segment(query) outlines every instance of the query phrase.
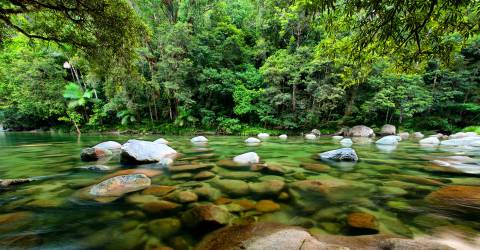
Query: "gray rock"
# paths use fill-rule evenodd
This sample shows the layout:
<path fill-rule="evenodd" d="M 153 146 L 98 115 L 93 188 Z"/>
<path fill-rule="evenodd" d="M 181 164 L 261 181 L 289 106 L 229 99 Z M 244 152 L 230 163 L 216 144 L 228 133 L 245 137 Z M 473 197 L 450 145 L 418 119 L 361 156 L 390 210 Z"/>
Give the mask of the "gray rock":
<path fill-rule="evenodd" d="M 380 133 L 382 135 L 395 135 L 396 133 L 396 127 L 394 125 L 386 124 L 383 126 L 382 127 Z"/>
<path fill-rule="evenodd" d="M 261 141 L 259 139 L 252 137 L 248 138 L 245 140 L 245 143 L 250 144 L 254 144 L 261 143 Z"/>
<path fill-rule="evenodd" d="M 208 141 L 208 139 L 206 137 L 202 136 L 197 136 L 193 138 L 190 141 L 193 143 L 207 143 Z"/>
<path fill-rule="evenodd" d="M 403 140 L 407 140 L 410 136 L 411 135 L 407 132 L 402 132 L 397 135 Z"/>
<path fill-rule="evenodd" d="M 416 138 L 422 138 L 425 136 L 420 132 L 416 132 L 412 135 Z"/>
<path fill-rule="evenodd" d="M 120 150 L 122 145 L 120 143 L 113 141 L 107 141 L 98 144 L 93 147 L 93 148 L 97 148 L 111 150 Z"/>
<path fill-rule="evenodd" d="M 283 134 L 279 136 L 279 140 L 280 139 L 284 140 L 288 138 L 289 137 L 285 134 Z"/>
<path fill-rule="evenodd" d="M 172 158 L 176 156 L 177 152 L 170 147 L 164 144 L 160 144 L 152 142 L 139 140 L 130 140 L 122 146 L 121 160 L 125 162 L 143 162 L 141 163 L 158 162 L 165 158 Z"/>
<path fill-rule="evenodd" d="M 259 163 L 260 159 L 258 155 L 254 152 L 249 152 L 237 156 L 233 158 L 233 161 L 238 164 L 245 165 L 255 164 Z"/>
<path fill-rule="evenodd" d="M 391 135 L 390 136 L 386 136 L 376 141 L 376 144 L 387 145 L 394 145 L 398 144 L 399 138 L 399 137 Z"/>
<path fill-rule="evenodd" d="M 254 223 L 256 224 L 236 225 L 222 228 L 208 235 L 197 245 L 196 249 L 201 250 L 235 249 L 254 250 L 314 250 L 312 249 L 320 250 L 335 249 L 342 250 L 347 248 L 341 248 L 320 242 L 310 235 L 305 229 L 298 227 L 293 227 L 270 223 Z"/>
<path fill-rule="evenodd" d="M 440 143 L 440 145 L 445 146 L 478 146 L 480 142 L 480 137 L 464 137 L 462 138 L 445 140 Z"/>
<path fill-rule="evenodd" d="M 439 141 L 438 137 L 427 137 L 429 138 L 422 139 L 418 142 L 421 144 L 426 145 L 436 145 L 440 144 L 440 139 Z"/>
<path fill-rule="evenodd" d="M 338 149 L 325 152 L 319 154 L 320 158 L 324 160 L 344 161 L 358 161 L 358 157 L 354 149 L 348 148 L 340 148 L 342 149 Z"/>
<path fill-rule="evenodd" d="M 346 136 L 353 137 L 371 137 L 375 136 L 374 131 L 370 128 L 366 126 L 362 125 L 358 125 L 349 129 L 347 134 L 346 135 Z"/>
<path fill-rule="evenodd" d="M 333 136 L 332 139 L 336 140 L 340 140 L 344 138 L 345 137 L 341 136 L 335 135 L 337 136 Z"/>
<path fill-rule="evenodd" d="M 95 196 L 105 196 L 109 197 L 116 196 L 121 196 L 126 193 L 132 192 L 144 189 L 151 185 L 151 180 L 146 175 L 142 174 L 133 174 L 127 175 L 116 176 L 109 179 L 103 181 L 91 187 L 88 194 Z"/>

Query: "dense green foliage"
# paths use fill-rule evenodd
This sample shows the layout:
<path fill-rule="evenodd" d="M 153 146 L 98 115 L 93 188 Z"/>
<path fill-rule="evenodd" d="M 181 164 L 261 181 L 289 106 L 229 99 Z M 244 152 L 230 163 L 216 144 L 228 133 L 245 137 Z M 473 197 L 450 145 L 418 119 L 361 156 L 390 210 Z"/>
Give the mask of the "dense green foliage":
<path fill-rule="evenodd" d="M 407 128 L 452 131 L 480 123 L 480 3 L 476 1 L 370 1 L 230 0 L 198 1 L 110 0 L 94 1 L 86 0 L 56 1 L 7 1 L 0 4 L 0 86 L 0 118 L 7 128 L 24 129 L 65 125 L 80 129 L 101 130 L 116 128 L 170 132 L 178 130 L 192 131 L 200 129 L 213 130 L 222 133 L 253 133 L 267 129 L 302 131 L 317 128 L 331 130 L 360 123 L 377 126 L 388 123 Z M 66 60 L 72 67 L 62 68 Z"/>

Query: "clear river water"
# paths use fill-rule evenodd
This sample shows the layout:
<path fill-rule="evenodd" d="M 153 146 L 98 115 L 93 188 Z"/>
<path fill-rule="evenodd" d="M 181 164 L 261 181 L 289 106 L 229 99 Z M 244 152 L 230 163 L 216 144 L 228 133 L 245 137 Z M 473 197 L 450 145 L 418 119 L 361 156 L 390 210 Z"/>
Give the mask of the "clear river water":
<path fill-rule="evenodd" d="M 352 144 L 360 160 L 356 163 L 322 162 L 315 158 L 320 152 L 341 148 L 339 142 L 329 137 L 308 141 L 301 137 L 290 137 L 285 141 L 272 136 L 257 146 L 248 146 L 243 142 L 247 137 L 231 136 L 208 136 L 209 144 L 201 147 L 192 144 L 187 136 L 131 135 L 67 135 L 43 133 L 0 133 L 0 179 L 33 178 L 32 182 L 0 189 L 0 249 L 170 249 L 191 249 L 212 229 L 204 227 L 192 227 L 184 213 L 197 204 L 215 204 L 231 214 L 230 224 L 258 221 L 269 221 L 303 227 L 318 234 L 354 235 L 384 233 L 401 235 L 410 238 L 431 235 L 445 228 L 455 229 L 473 238 L 480 232 L 480 218 L 475 214 L 439 209 L 430 205 L 424 197 L 445 186 L 454 185 L 480 186 L 478 175 L 451 171 L 433 164 L 432 160 L 455 156 L 468 156 L 477 161 L 480 156 L 480 149 L 447 149 L 440 147 L 421 147 L 414 139 L 401 141 L 396 147 L 379 147 L 374 143 L 362 142 Z M 184 155 L 175 164 L 191 165 L 210 164 L 208 171 L 202 170 L 203 176 L 198 176 L 198 171 L 173 172 L 153 164 L 143 166 L 121 165 L 118 154 L 101 162 L 81 162 L 80 150 L 111 139 L 123 143 L 132 138 L 152 141 L 161 137 L 168 139 L 171 147 Z M 144 190 L 127 194 L 115 200 L 106 202 L 83 200 L 79 194 L 83 188 L 100 182 L 108 176 L 129 169 L 153 169 L 151 176 L 152 186 L 162 187 L 149 193 Z M 224 167 L 218 162 L 252 150 L 270 167 L 257 171 Z M 176 208 L 169 209 L 147 206 L 153 196 L 170 201 Z M 304 188 L 296 183 L 309 180 L 319 180 L 327 183 L 319 190 Z M 106 172 L 79 168 L 87 165 L 105 165 L 112 168 Z M 352 213 L 369 214 L 367 221 L 350 221 Z M 168 195 L 177 190 L 188 191 L 183 197 Z M 279 189 L 271 188 L 273 184 L 280 185 Z M 219 184 L 218 180 L 228 180 Z"/>

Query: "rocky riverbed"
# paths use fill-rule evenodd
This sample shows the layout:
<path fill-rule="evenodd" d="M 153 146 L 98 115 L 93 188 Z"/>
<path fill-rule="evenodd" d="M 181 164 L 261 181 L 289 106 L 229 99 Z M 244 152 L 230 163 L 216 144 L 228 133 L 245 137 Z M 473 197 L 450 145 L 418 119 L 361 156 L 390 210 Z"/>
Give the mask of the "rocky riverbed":
<path fill-rule="evenodd" d="M 322 136 L 315 131 L 304 137 L 260 135 L 256 138 L 207 136 L 203 137 L 160 137 L 146 136 L 139 138 L 94 136 L 78 138 L 67 136 L 10 134 L 0 140 L 1 177 L 0 196 L 0 248 L 124 249 L 402 249 L 458 249 L 458 245 L 443 241 L 440 235 L 454 235 L 466 246 L 474 246 L 480 230 L 480 195 L 479 163 L 480 149 L 476 135 L 468 134 L 427 136 L 398 134 L 389 126 L 381 130 L 383 136 L 374 137 L 368 127 L 346 132 L 342 137 Z"/>

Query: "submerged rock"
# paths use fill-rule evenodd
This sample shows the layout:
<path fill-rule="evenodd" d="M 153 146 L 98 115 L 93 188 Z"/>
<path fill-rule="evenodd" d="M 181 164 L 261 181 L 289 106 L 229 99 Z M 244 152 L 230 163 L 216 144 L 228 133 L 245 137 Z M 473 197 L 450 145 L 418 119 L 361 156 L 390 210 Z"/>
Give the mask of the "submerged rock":
<path fill-rule="evenodd" d="M 126 193 L 132 192 L 144 189 L 151 185 L 151 180 L 146 175 L 142 174 L 134 174 L 132 175 L 123 175 L 114 177 L 101 182 L 101 183 L 95 185 L 90 188 L 89 194 L 95 196 L 120 196 Z"/>
<path fill-rule="evenodd" d="M 386 124 L 382 126 L 380 133 L 382 135 L 395 135 L 396 133 L 396 127 L 394 125 Z"/>
<path fill-rule="evenodd" d="M 181 218 L 184 224 L 191 228 L 195 228 L 208 229 L 217 228 L 221 226 L 229 223 L 231 218 L 231 214 L 225 209 L 215 205 L 201 205 L 194 207 L 187 211 L 182 214 Z"/>
<path fill-rule="evenodd" d="M 280 210 L 280 205 L 279 205 L 271 200 L 261 200 L 257 202 L 255 207 L 257 211 L 263 213 L 267 213 L 276 211 Z"/>
<path fill-rule="evenodd" d="M 466 214 L 472 216 L 480 216 L 480 210 L 478 209 L 480 206 L 480 186 L 447 186 L 449 187 L 444 187 L 432 192 L 425 198 L 427 202 L 436 208 L 444 210 L 449 210 Z"/>
<path fill-rule="evenodd" d="M 312 171 L 323 173 L 329 172 L 331 168 L 328 165 L 319 163 L 303 163 L 299 165 L 301 166 L 299 167 L 303 167 L 305 169 Z"/>
<path fill-rule="evenodd" d="M 115 141 L 107 141 L 98 144 L 93 147 L 93 148 L 97 148 L 109 150 L 120 150 L 122 145 L 119 143 Z"/>
<path fill-rule="evenodd" d="M 171 166 L 169 167 L 169 171 L 173 173 L 184 172 L 197 172 L 199 171 L 208 170 L 214 167 L 214 165 L 210 164 L 192 164 L 190 165 L 177 165 Z"/>
<path fill-rule="evenodd" d="M 95 148 L 91 147 L 93 148 L 88 148 L 82 149 L 81 154 L 81 160 L 84 161 L 96 161 L 98 160 L 106 157 L 112 155 L 112 153 L 110 150 L 106 149 L 99 148 Z"/>
<path fill-rule="evenodd" d="M 176 156 L 177 152 L 170 147 L 164 144 L 160 144 L 152 142 L 147 141 L 135 140 L 130 140 L 122 146 L 121 160 L 125 162 L 138 162 L 142 163 L 157 162 L 161 161 L 164 158 L 172 158 Z"/>
<path fill-rule="evenodd" d="M 161 196 L 165 195 L 177 189 L 176 188 L 175 186 L 166 186 L 158 185 L 156 186 L 151 186 L 147 188 L 142 191 L 142 194 L 146 195 L 150 195 Z"/>
<path fill-rule="evenodd" d="M 394 145 L 398 144 L 399 138 L 400 137 L 396 136 L 390 135 L 391 136 L 386 136 L 376 141 L 376 144 L 385 145 Z"/>
<path fill-rule="evenodd" d="M 269 164 L 253 164 L 250 168 L 251 171 L 257 171 L 261 172 L 265 174 L 280 175 L 284 175 L 286 172 L 286 170 L 280 166 L 279 165 Z"/>
<path fill-rule="evenodd" d="M 375 216 L 372 215 L 367 213 L 360 212 L 356 212 L 354 213 L 350 213 L 347 217 L 347 223 L 350 228 L 354 230 L 359 230 L 361 233 L 363 229 L 366 234 L 371 233 L 377 233 L 378 231 L 378 224 L 376 220 Z"/>
<path fill-rule="evenodd" d="M 385 249 L 406 250 L 412 249 L 423 250 L 454 250 L 456 249 L 434 241 L 422 239 L 422 240 L 403 239 L 397 238 L 393 238 L 391 239 L 387 239 L 383 241 L 381 241 L 380 245 L 381 249 Z"/>
<path fill-rule="evenodd" d="M 348 148 L 340 148 L 342 149 L 338 149 L 325 152 L 319 154 L 320 158 L 323 160 L 345 161 L 358 161 L 358 157 L 354 149 Z"/>
<path fill-rule="evenodd" d="M 250 189 L 254 194 L 261 195 L 272 195 L 270 196 L 276 195 L 281 192 L 284 188 L 285 186 L 285 182 L 280 180 L 272 180 L 268 181 L 255 183 L 250 183 L 248 184 Z"/>
<path fill-rule="evenodd" d="M 346 136 L 353 137 L 371 137 L 375 136 L 374 131 L 370 128 L 366 126 L 362 125 L 358 125 L 349 129 L 347 133 L 346 132 Z"/>
<path fill-rule="evenodd" d="M 279 140 L 280 139 L 284 140 L 288 138 L 289 137 L 285 134 L 283 134 L 279 136 Z"/>
<path fill-rule="evenodd" d="M 21 179 L 0 179 L 0 188 L 2 187 L 6 187 L 16 185 L 27 183 L 28 183 L 34 180 L 30 178 L 25 178 Z"/>
<path fill-rule="evenodd" d="M 172 236 L 176 234 L 180 231 L 182 225 L 180 220 L 176 218 L 170 217 L 172 218 L 163 218 L 152 220 L 148 223 L 148 228 L 150 232 L 162 239 L 167 239 Z"/>
<path fill-rule="evenodd" d="M 315 140 L 316 139 L 316 135 L 314 134 L 306 134 L 305 137 L 305 139 L 310 140 Z"/>
<path fill-rule="evenodd" d="M 77 168 L 90 171 L 98 172 L 102 172 L 111 171 L 116 168 L 104 165 L 90 165 L 88 166 L 82 166 Z"/>
<path fill-rule="evenodd" d="M 232 195 L 239 195 L 237 196 L 247 195 L 249 192 L 249 186 L 245 181 L 239 180 L 235 180 L 223 179 L 221 180 L 213 180 L 212 184 L 223 192 Z"/>
<path fill-rule="evenodd" d="M 162 200 L 155 200 L 157 201 L 152 201 L 144 203 L 142 207 L 144 210 L 150 213 L 161 214 L 170 212 L 178 210 L 181 206 L 182 205 L 173 202 Z"/>
<path fill-rule="evenodd" d="M 191 191 L 185 190 L 183 191 L 175 191 L 170 194 L 166 196 L 166 199 L 176 202 L 181 203 L 189 203 L 194 202 L 198 200 L 198 198 L 197 194 Z"/>
<path fill-rule="evenodd" d="M 260 162 L 260 157 L 254 152 L 248 152 L 234 157 L 233 160 L 235 163 L 243 165 L 247 165 L 256 164 Z"/>
<path fill-rule="evenodd" d="M 349 138 L 345 138 L 341 140 L 340 139 L 340 144 L 345 147 L 350 147 L 353 143 L 353 141 Z"/>
<path fill-rule="evenodd" d="M 193 137 L 190 141 L 193 143 L 207 143 L 208 141 L 208 139 L 204 136 L 195 136 L 197 137 Z"/>
<path fill-rule="evenodd" d="M 208 171 L 202 171 L 198 173 L 193 176 L 193 179 L 198 181 L 210 179 L 215 177 L 216 175 L 215 173 Z"/>
<path fill-rule="evenodd" d="M 268 223 L 254 223 L 256 224 L 236 225 L 222 228 L 204 237 L 200 243 L 196 247 L 197 250 L 211 250 L 232 249 L 255 250 L 269 249 L 274 250 L 292 250 L 335 249 L 333 248 L 324 248 L 328 245 L 320 242 L 314 238 L 304 229 L 297 227 L 286 226 L 278 224 Z"/>

